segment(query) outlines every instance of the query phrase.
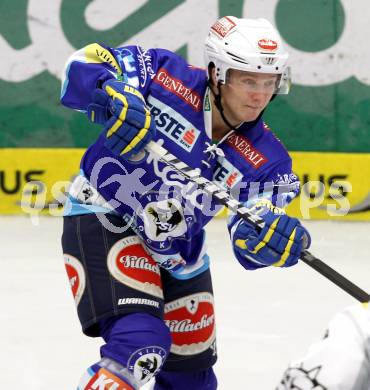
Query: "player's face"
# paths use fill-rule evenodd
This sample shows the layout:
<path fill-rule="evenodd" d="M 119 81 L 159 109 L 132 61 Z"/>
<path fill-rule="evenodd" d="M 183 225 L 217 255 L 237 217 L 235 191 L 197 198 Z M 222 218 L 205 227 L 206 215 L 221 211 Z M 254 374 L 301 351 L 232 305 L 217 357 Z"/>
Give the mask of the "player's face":
<path fill-rule="evenodd" d="M 278 78 L 277 74 L 268 74 L 248 72 L 236 70 L 229 70 L 226 84 L 222 86 L 222 102 L 226 118 L 232 123 L 239 123 L 245 121 L 252 121 L 256 119 L 269 102 L 275 91 Z"/>

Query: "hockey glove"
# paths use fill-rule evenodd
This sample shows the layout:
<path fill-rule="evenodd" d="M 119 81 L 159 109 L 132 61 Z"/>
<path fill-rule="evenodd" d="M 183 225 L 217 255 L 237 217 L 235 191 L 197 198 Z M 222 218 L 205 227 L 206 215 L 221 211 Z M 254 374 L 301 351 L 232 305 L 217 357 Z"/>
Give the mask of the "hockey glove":
<path fill-rule="evenodd" d="M 288 267 L 294 265 L 298 262 L 302 250 L 308 248 L 311 240 L 308 232 L 300 223 L 296 218 L 291 218 L 284 214 L 283 210 L 277 208 L 269 202 L 264 201 L 256 205 L 253 210 L 264 220 L 265 224 L 264 228 L 259 232 L 253 225 L 241 219 L 231 228 L 231 235 L 234 252 L 239 262 L 247 269 L 254 269 L 272 265 L 279 267 Z"/>
<path fill-rule="evenodd" d="M 106 135 L 105 146 L 109 149 L 116 155 L 128 159 L 133 155 L 141 151 L 153 138 L 156 132 L 155 123 L 148 108 L 146 106 L 144 98 L 140 92 L 131 86 L 120 81 L 113 79 L 105 82 L 100 90 L 95 90 L 93 96 L 93 102 L 88 106 L 87 115 L 92 122 L 104 124 L 104 131 Z"/>

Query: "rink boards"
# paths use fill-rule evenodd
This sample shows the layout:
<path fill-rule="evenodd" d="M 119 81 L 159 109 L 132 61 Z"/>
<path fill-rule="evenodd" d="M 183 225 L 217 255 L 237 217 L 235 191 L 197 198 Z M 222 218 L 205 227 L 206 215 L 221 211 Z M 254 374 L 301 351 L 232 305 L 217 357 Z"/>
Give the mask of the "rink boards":
<path fill-rule="evenodd" d="M 294 172 L 299 176 L 302 184 L 302 190 L 300 195 L 289 207 L 289 214 L 300 218 L 309 219 L 370 220 L 370 154 L 330 153 L 308 152 L 292 152 Z M 19 214 L 23 213 L 61 215 L 65 189 L 79 169 L 79 161 L 85 149 L 65 149 L 45 148 L 39 149 L 5 148 L 0 150 L 0 160 L 2 164 L 0 170 L 0 214 Z"/>

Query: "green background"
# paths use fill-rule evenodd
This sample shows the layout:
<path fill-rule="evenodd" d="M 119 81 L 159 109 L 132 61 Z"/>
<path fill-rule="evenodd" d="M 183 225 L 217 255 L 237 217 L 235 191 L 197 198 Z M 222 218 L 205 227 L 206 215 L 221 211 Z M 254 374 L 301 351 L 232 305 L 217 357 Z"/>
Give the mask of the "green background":
<path fill-rule="evenodd" d="M 353 77 L 340 83 L 319 87 L 306 87 L 294 85 L 290 94 L 286 96 L 279 96 L 268 108 L 265 119 L 289 150 L 310 151 L 370 152 L 370 138 L 368 134 L 370 126 L 370 88 Z M 80 130 L 87 126 L 86 117 L 63 107 L 59 104 L 60 81 L 45 70 L 44 72 L 25 82 L 10 83 L 0 79 L 0 147 L 85 147 L 96 138 L 100 128 L 96 126 L 87 132 Z M 339 0 L 281 0 L 276 7 L 276 22 L 281 34 L 290 45 L 302 51 L 320 51 L 334 44 L 342 32 L 345 21 L 345 14 Z M 63 0 L 60 15 L 63 32 L 73 47 L 78 48 L 95 41 L 106 42 L 113 46 L 129 38 L 182 3 L 182 0 L 151 0 L 133 14 L 110 30 L 98 31 L 90 28 L 85 22 L 84 11 L 90 0 Z M 5 40 L 15 49 L 22 49 L 31 43 L 27 27 L 27 0 L 0 0 L 0 32 Z M 218 3 L 219 15 L 228 15 L 242 16 L 243 0 L 220 0 Z M 186 56 L 186 46 L 178 50 L 181 55 Z"/>

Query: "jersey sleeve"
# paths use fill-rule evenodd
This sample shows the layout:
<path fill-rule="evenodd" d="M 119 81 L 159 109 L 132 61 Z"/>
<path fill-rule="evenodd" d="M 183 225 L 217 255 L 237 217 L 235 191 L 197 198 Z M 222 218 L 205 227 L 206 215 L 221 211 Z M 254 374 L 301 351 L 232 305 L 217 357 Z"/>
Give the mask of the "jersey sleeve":
<path fill-rule="evenodd" d="M 96 43 L 92 43 L 72 54 L 66 63 L 62 82 L 61 99 L 61 103 L 70 108 L 82 111 L 86 111 L 87 106 L 91 101 L 93 91 L 109 79 L 115 78 L 123 81 L 138 89 L 146 98 L 150 84 L 162 62 L 166 60 L 167 51 L 162 49 L 151 49 L 146 51 L 139 46 L 128 46 L 117 48 L 112 48 Z"/>
<path fill-rule="evenodd" d="M 271 166 L 269 170 L 262 175 L 258 180 L 241 182 L 239 188 L 235 188 L 234 191 L 239 193 L 238 198 L 241 203 L 247 207 L 251 207 L 261 199 L 268 199 L 276 206 L 283 209 L 300 193 L 300 182 L 298 178 L 292 170 L 292 162 L 290 158 L 283 161 L 280 161 Z"/>
<path fill-rule="evenodd" d="M 113 54 L 109 49 L 96 43 L 93 43 L 75 52 L 67 61 L 63 75 L 61 95 L 61 103 L 70 108 L 78 110 L 85 111 L 88 105 L 91 101 L 92 92 L 104 83 L 107 79 L 117 78 L 123 74 L 123 70 Z"/>
<path fill-rule="evenodd" d="M 264 182 L 262 194 L 265 194 L 264 198 L 267 198 L 276 206 L 284 209 L 295 197 L 299 195 L 300 189 L 300 182 L 296 174 L 292 170 L 292 162 L 290 157 L 286 160 L 276 164 L 270 169 L 262 183 Z"/>

